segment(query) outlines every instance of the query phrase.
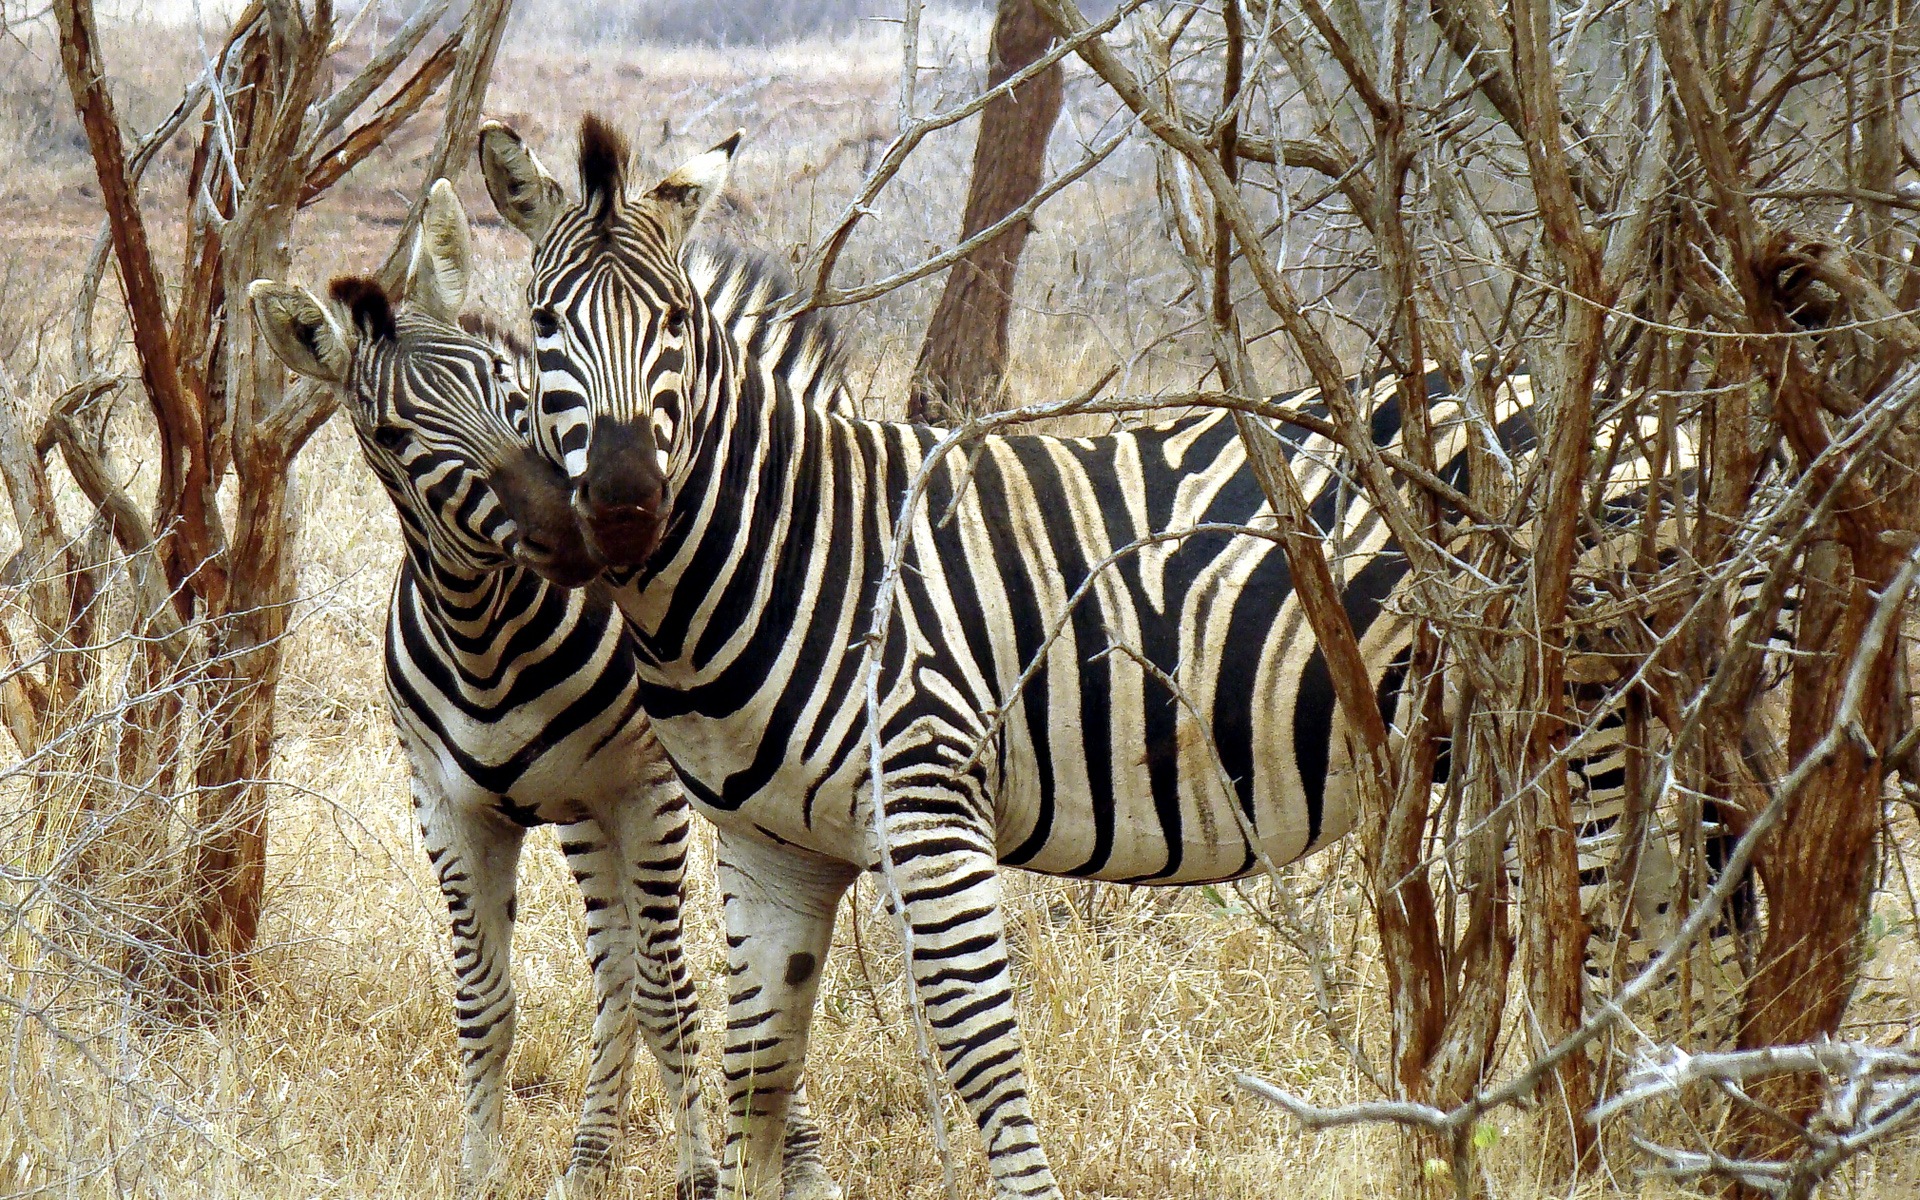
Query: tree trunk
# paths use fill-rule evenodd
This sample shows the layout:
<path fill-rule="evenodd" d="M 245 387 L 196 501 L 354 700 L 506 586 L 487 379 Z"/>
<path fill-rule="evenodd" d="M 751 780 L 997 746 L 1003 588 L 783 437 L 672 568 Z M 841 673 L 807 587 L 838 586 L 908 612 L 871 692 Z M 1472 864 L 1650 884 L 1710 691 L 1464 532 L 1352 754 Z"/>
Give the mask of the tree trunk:
<path fill-rule="evenodd" d="M 241 14 L 210 68 L 230 101 L 219 115 L 226 141 L 214 154 L 214 109 L 208 105 L 190 176 L 189 197 L 206 195 L 213 212 L 194 204 L 175 312 L 157 270 L 103 65 L 90 0 L 56 0 L 66 75 L 94 157 L 141 371 L 162 451 L 155 520 L 149 525 L 80 438 L 62 438 L 61 449 L 130 557 L 153 551 L 166 571 L 165 596 L 197 637 L 172 639 L 189 661 L 171 664 L 170 679 L 198 678 L 205 714 L 191 769 L 196 823 L 166 949 L 177 953 L 152 983 L 169 1006 L 187 1012 L 245 989 L 263 907 L 275 698 L 289 618 L 297 598 L 295 461 L 300 450 L 333 410 L 331 390 L 287 383 L 286 374 L 253 329 L 249 307 L 230 303 L 254 278 L 285 278 L 291 264 L 295 214 L 408 121 L 450 79 L 447 112 L 421 189 L 458 170 L 457 159 L 469 146 L 511 0 L 474 0 L 459 31 L 355 128 L 347 121 L 384 86 L 438 24 L 442 9 L 424 7 L 351 79 L 332 93 L 333 4 L 252 4 Z M 122 758 L 144 769 L 160 755 L 180 753 L 169 718 L 129 728 Z M 211 498 L 230 467 L 235 479 L 232 538 Z M 382 270 L 395 283 L 417 220 L 417 204 Z"/>
<path fill-rule="evenodd" d="M 1799 655 L 1790 684 L 1788 761 L 1801 763 L 1839 726 L 1850 734 L 1787 802 L 1780 826 L 1755 859 L 1768 897 L 1766 933 L 1741 1013 L 1740 1049 L 1807 1042 L 1837 1033 L 1858 980 L 1862 937 L 1876 874 L 1886 755 L 1898 736 L 1904 689 L 1897 677 L 1901 638 L 1887 636 L 1862 659 L 1877 606 L 1903 601 L 1889 592 L 1920 522 L 1920 497 L 1910 465 L 1920 450 L 1911 432 L 1897 431 L 1853 478 L 1835 477 L 1819 468 L 1832 444 L 1820 396 L 1842 394 L 1920 352 L 1920 330 L 1896 319 L 1878 327 L 1887 344 L 1833 357 L 1836 371 L 1791 344 L 1774 351 L 1775 414 L 1786 443 L 1809 473 L 1830 475 L 1844 502 L 1805 555 L 1795 643 Z M 1825 1090 L 1822 1080 L 1802 1074 L 1759 1079 L 1749 1089 L 1757 1100 L 1796 1123 L 1809 1119 Z M 1733 1136 L 1742 1158 L 1774 1158 L 1797 1148 L 1798 1138 L 1749 1107 L 1736 1112 Z M 1775 288 L 1785 257 L 1757 262 L 1746 295 L 1762 330 L 1780 333 L 1792 328 Z M 1857 318 L 1874 314 L 1871 288 L 1843 257 L 1827 276 L 1849 298 L 1843 316 Z M 1858 686 L 1857 708 L 1847 709 L 1848 689 Z"/>
<path fill-rule="evenodd" d="M 955 263 L 925 337 L 913 378 L 907 416 L 912 421 L 955 421 L 995 408 L 1004 387 L 1014 278 L 1031 226 L 1022 221 Z M 1063 101 L 1063 68 L 1056 62 L 1005 95 L 988 102 L 982 113 L 961 237 L 971 237 L 1029 201 L 1043 183 L 1047 142 Z M 1052 27 L 1029 0 L 1000 0 L 991 38 L 988 87 L 997 86 L 1041 58 L 1055 41 Z"/>
<path fill-rule="evenodd" d="M 1864 746 L 1885 750 L 1894 738 L 1894 668 L 1899 659 L 1897 638 L 1889 638 L 1866 665 L 1868 677 L 1858 716 L 1860 739 L 1852 739 L 1790 799 L 1779 827 L 1757 861 L 1769 899 L 1766 934 L 1745 999 L 1739 1041 L 1741 1050 L 1814 1041 L 1837 1033 L 1858 979 L 1861 941 L 1876 873 L 1884 759 Z M 1793 675 L 1788 751 L 1793 762 L 1802 760 L 1838 718 L 1851 660 L 1875 609 L 1875 583 L 1884 588 L 1893 555 L 1875 555 L 1883 562 L 1853 562 L 1841 546 L 1830 543 L 1810 550 L 1796 644 L 1826 657 L 1826 668 L 1798 669 Z M 1755 1097 L 1798 1122 L 1806 1119 L 1824 1092 L 1823 1081 L 1803 1074 L 1760 1080 L 1752 1088 Z M 1799 1141 L 1794 1135 L 1744 1109 L 1738 1115 L 1742 1157 L 1783 1158 Z"/>

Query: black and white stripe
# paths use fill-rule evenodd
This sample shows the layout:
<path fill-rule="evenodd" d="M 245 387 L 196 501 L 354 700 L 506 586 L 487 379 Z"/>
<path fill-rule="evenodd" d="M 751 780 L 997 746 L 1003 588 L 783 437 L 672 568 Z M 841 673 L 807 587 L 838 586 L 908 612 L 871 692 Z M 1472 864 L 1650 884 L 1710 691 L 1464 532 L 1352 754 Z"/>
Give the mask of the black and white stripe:
<path fill-rule="evenodd" d="M 415 264 L 414 301 L 396 313 L 377 285 L 352 279 L 335 283 L 335 300 L 351 319 L 344 327 L 309 294 L 272 284 L 255 285 L 256 310 L 271 344 L 293 368 L 344 385 L 365 458 L 396 504 L 406 548 L 388 613 L 385 665 L 390 708 L 410 764 L 415 816 L 450 909 L 465 1123 L 461 1164 L 462 1191 L 483 1188 L 494 1171 L 515 1005 L 510 965 L 517 860 L 526 828 L 552 822 L 584 900 L 596 1000 L 592 1060 L 566 1184 L 569 1196 L 590 1195 L 605 1179 L 625 1109 L 636 1033 L 644 1035 L 661 1067 L 675 1112 L 681 1195 L 711 1195 L 717 1177 L 700 1105 L 697 999 L 681 950 L 681 907 L 690 822 L 685 796 L 640 707 L 632 636 L 603 593 L 551 584 L 525 565 L 559 554 L 576 534 L 560 474 L 518 446 L 530 436 L 525 348 L 490 320 L 467 317 L 450 324 L 459 297 L 434 293 L 449 278 L 464 279 L 464 214 L 436 189 L 420 254 L 444 260 Z M 800 357 L 819 364 L 822 394 L 843 393 L 824 329 L 762 330 L 764 302 L 784 294 L 779 275 L 748 258 L 717 252 L 700 260 L 700 277 L 741 338 L 766 346 L 814 345 Z M 785 1155 L 795 1197 L 830 1200 L 840 1192 L 819 1166 L 816 1132 L 801 1100 L 792 1114 Z"/>
<path fill-rule="evenodd" d="M 551 584 L 504 552 L 539 532 L 503 501 L 507 480 L 538 468 L 486 450 L 486 433 L 526 435 L 527 399 L 508 354 L 419 304 L 395 312 L 376 284 L 345 279 L 333 289 L 352 326 L 335 325 L 317 304 L 302 314 L 256 284 L 256 311 L 291 367 L 342 382 L 365 457 L 395 503 L 406 549 L 388 611 L 384 667 L 390 707 L 410 768 L 414 813 L 451 914 L 460 1068 L 465 1095 L 461 1163 L 462 1190 L 484 1188 L 495 1170 L 504 1095 L 504 1065 L 514 1038 L 515 998 L 510 965 L 518 860 L 526 829 L 551 822 L 584 900 L 596 1004 L 591 1061 L 567 1179 L 569 1194 L 589 1194 L 606 1177 L 624 1113 L 636 1036 L 644 1036 L 660 1066 L 674 1107 L 683 1191 L 710 1191 L 715 1169 L 699 1103 L 697 997 L 682 954 L 681 903 L 691 820 L 685 797 L 640 707 L 630 636 L 604 597 Z M 306 317 L 274 339 L 273 324 Z"/>
<path fill-rule="evenodd" d="M 923 501 L 896 526 L 909 483 L 939 439 L 938 430 L 849 419 L 799 395 L 778 367 L 730 339 L 684 276 L 681 245 L 724 179 L 732 142 L 694 160 L 643 195 L 627 194 L 624 145 L 592 117 L 582 127 L 582 203 L 572 206 L 515 136 L 496 125 L 483 134 L 482 157 L 497 205 L 535 244 L 530 290 L 540 368 L 537 422 L 581 431 L 585 442 L 554 458 L 576 482 L 575 506 L 637 637 L 644 702 L 696 805 L 717 824 L 733 978 L 724 1060 L 729 1112 L 721 1194 L 760 1195 L 777 1162 L 778 1118 L 803 1062 L 811 1011 L 838 898 L 860 870 L 877 867 L 870 746 L 879 744 L 886 840 L 912 935 L 911 970 L 949 1079 L 980 1125 L 998 1195 L 1058 1195 L 1030 1113 L 999 900 L 1000 863 L 1058 875 L 1157 885 L 1227 880 L 1310 853 L 1352 826 L 1355 800 L 1344 721 L 1276 540 L 1222 528 L 1273 526 L 1232 421 L 1222 412 L 1100 438 L 992 437 L 933 466 Z M 1378 514 L 1338 473 L 1339 449 L 1321 435 L 1279 429 L 1318 523 L 1344 560 L 1346 609 L 1390 711 L 1413 622 L 1393 600 L 1409 569 Z M 1463 484 L 1472 419 L 1435 379 L 1430 415 L 1446 480 Z M 1492 417 L 1510 455 L 1531 448 L 1526 381 L 1517 379 Z M 895 541 L 905 548 L 887 639 L 875 648 L 864 639 Z M 1377 439 L 1397 443 L 1399 410 L 1386 393 L 1368 398 Z M 869 727 L 868 672 L 877 672 L 879 729 Z"/>

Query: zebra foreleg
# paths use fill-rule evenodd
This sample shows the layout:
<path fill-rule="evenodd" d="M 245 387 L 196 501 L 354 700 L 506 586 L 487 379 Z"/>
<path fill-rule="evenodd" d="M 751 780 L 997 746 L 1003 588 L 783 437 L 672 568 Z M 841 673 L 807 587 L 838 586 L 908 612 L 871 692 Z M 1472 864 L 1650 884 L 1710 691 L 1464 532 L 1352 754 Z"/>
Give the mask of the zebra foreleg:
<path fill-rule="evenodd" d="M 845 1193 L 826 1170 L 818 1151 L 820 1137 L 818 1127 L 812 1119 L 804 1075 L 792 1093 L 786 1120 L 783 1179 L 785 1200 L 841 1200 Z"/>
<path fill-rule="evenodd" d="M 413 785 L 415 809 L 427 853 L 449 907 L 453 964 L 456 976 L 455 1010 L 465 1113 L 459 1186 L 462 1196 L 484 1195 L 492 1186 L 501 1128 L 504 1065 L 513 1043 L 515 998 L 510 969 L 517 863 L 525 831 L 510 823 L 456 809 L 416 774 Z"/>
<path fill-rule="evenodd" d="M 721 833 L 718 862 L 729 947 L 729 1008 L 722 1069 L 727 1091 L 728 1118 L 718 1191 L 723 1200 L 771 1200 L 782 1195 L 790 1100 L 801 1076 L 812 1013 L 839 899 L 857 872 L 849 865 L 725 835 Z M 795 1182 L 817 1188 L 819 1172 L 803 1170 Z"/>
<path fill-rule="evenodd" d="M 1032 1118 L 1025 1082 L 1022 1041 L 1013 1002 L 995 856 L 990 832 L 957 825 L 950 817 L 890 816 L 888 826 L 895 874 L 912 932 L 912 975 L 951 1085 L 966 1103 L 980 1128 L 998 1197 L 1056 1200 L 1060 1195 Z"/>
<path fill-rule="evenodd" d="M 659 765 L 668 775 L 620 807 L 615 818 L 625 874 L 625 906 L 631 917 L 638 951 L 635 1002 L 639 1026 L 658 1065 L 674 1115 L 678 1166 L 676 1195 L 682 1200 L 711 1200 L 717 1184 L 717 1165 L 707 1134 L 698 1069 L 700 1038 L 697 992 L 683 956 L 683 904 L 685 863 L 690 834 L 690 813 L 663 758 Z"/>
<path fill-rule="evenodd" d="M 630 1070 L 637 1028 L 634 994 L 640 950 L 626 901 L 621 846 L 598 821 L 590 818 L 560 827 L 560 846 L 584 900 L 588 952 L 595 998 L 591 1062 L 563 1194 L 573 1200 L 597 1195 L 606 1184 L 630 1089 Z"/>

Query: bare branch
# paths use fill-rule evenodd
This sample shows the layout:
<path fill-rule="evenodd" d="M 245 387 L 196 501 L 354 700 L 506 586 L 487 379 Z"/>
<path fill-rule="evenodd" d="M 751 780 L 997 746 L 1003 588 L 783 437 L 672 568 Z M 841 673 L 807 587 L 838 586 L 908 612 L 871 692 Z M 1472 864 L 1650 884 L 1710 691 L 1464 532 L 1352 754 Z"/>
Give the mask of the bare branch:
<path fill-rule="evenodd" d="M 1075 51 L 1081 42 L 1111 30 L 1147 0 L 1123 0 L 1107 18 L 1078 37 L 1066 37 L 1025 68 L 961 106 L 917 121 L 901 130 L 827 236 L 820 240 L 798 272 L 806 299 L 804 307 L 823 307 L 830 292 L 833 272 L 858 223 L 872 212 L 872 205 L 912 153 L 928 135 L 973 116 L 998 96 L 1011 95 L 1014 90 Z"/>
<path fill-rule="evenodd" d="M 359 73 L 317 107 L 303 154 L 312 157 L 319 143 L 331 135 L 393 75 L 451 8 L 451 0 L 427 0 L 369 60 Z"/>
<path fill-rule="evenodd" d="M 452 69 L 443 124 L 427 161 L 420 188 L 395 239 L 394 246 L 377 274 L 382 284 L 393 294 L 402 289 L 414 237 L 432 184 L 440 178 L 457 179 L 462 163 L 470 157 L 493 66 L 513 0 L 473 0 L 459 34 L 460 47 Z"/>
<path fill-rule="evenodd" d="M 315 161 L 309 170 L 300 198 L 303 206 L 316 199 L 413 117 L 427 102 L 451 73 L 456 63 L 460 39 L 457 35 L 446 41 L 427 58 L 401 88 L 388 98 L 370 118 Z"/>

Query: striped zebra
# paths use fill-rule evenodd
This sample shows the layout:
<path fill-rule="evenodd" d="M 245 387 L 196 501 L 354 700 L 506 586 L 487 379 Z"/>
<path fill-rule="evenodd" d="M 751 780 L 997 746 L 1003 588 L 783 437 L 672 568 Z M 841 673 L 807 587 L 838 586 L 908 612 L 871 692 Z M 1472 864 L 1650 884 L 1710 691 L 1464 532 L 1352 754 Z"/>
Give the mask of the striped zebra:
<path fill-rule="evenodd" d="M 385 663 L 390 708 L 409 762 L 415 815 L 450 911 L 465 1119 L 460 1172 L 463 1195 L 488 1187 L 500 1133 L 504 1066 L 513 1039 L 515 998 L 509 969 L 517 864 L 526 828 L 552 822 L 584 900 L 596 1005 L 590 1070 L 563 1194 L 592 1195 L 604 1185 L 627 1099 L 636 1032 L 644 1036 L 662 1071 L 675 1116 L 680 1196 L 711 1196 L 718 1178 L 701 1111 L 697 994 L 682 955 L 681 906 L 690 824 L 687 800 L 641 708 L 632 636 L 602 593 L 550 584 L 527 565 L 533 563 L 575 585 L 561 564 L 582 558 L 562 475 L 524 445 L 530 422 L 523 347 L 490 322 L 460 316 L 471 264 L 466 215 L 443 180 L 431 194 L 403 305 L 396 310 L 376 282 L 336 279 L 330 307 L 299 287 L 258 280 L 249 290 L 258 322 L 275 353 L 294 371 L 344 387 L 364 456 L 395 504 L 406 548 L 388 614 Z M 748 263 L 715 255 L 701 261 L 709 298 L 743 336 L 754 339 L 770 286 Z M 816 1134 L 800 1101 L 786 1141 L 791 1197 L 830 1200 L 841 1193 L 819 1168 Z M 838 363 L 814 351 L 827 373 Z"/>
<path fill-rule="evenodd" d="M 481 160 L 496 208 L 534 244 L 529 297 L 537 357 L 536 439 L 575 484 L 574 505 L 637 639 L 644 702 L 697 808 L 714 821 L 731 958 L 721 1195 L 766 1195 L 778 1168 L 778 1123 L 800 1069 L 838 900 L 859 872 L 880 866 L 871 764 L 880 762 L 887 860 L 904 904 L 911 973 L 950 1082 L 978 1121 L 999 1196 L 1059 1195 L 1030 1110 L 1000 907 L 1000 863 L 1056 875 L 1145 884 L 1220 882 L 1303 857 L 1349 830 L 1356 802 L 1344 723 L 1276 542 L 1222 528 L 1272 523 L 1231 421 L 1219 413 L 1100 438 L 994 437 L 937 465 L 907 528 L 895 529 L 897 505 L 940 435 L 924 427 L 852 420 L 811 402 L 729 337 L 684 273 L 681 250 L 724 183 L 737 135 L 640 194 L 627 190 L 625 143 L 592 116 L 581 126 L 581 200 L 573 203 L 514 132 L 494 122 L 481 131 Z M 1387 707 L 1412 620 L 1388 602 L 1407 569 L 1376 513 L 1342 487 L 1328 440 L 1284 432 L 1317 519 L 1351 559 L 1346 605 Z M 875 646 L 864 638 L 896 539 L 905 550 L 886 638 Z M 1455 400 L 1433 403 L 1453 479 L 1464 469 L 1467 421 Z M 1501 418 L 1509 436 L 1530 437 L 1521 396 Z"/>

